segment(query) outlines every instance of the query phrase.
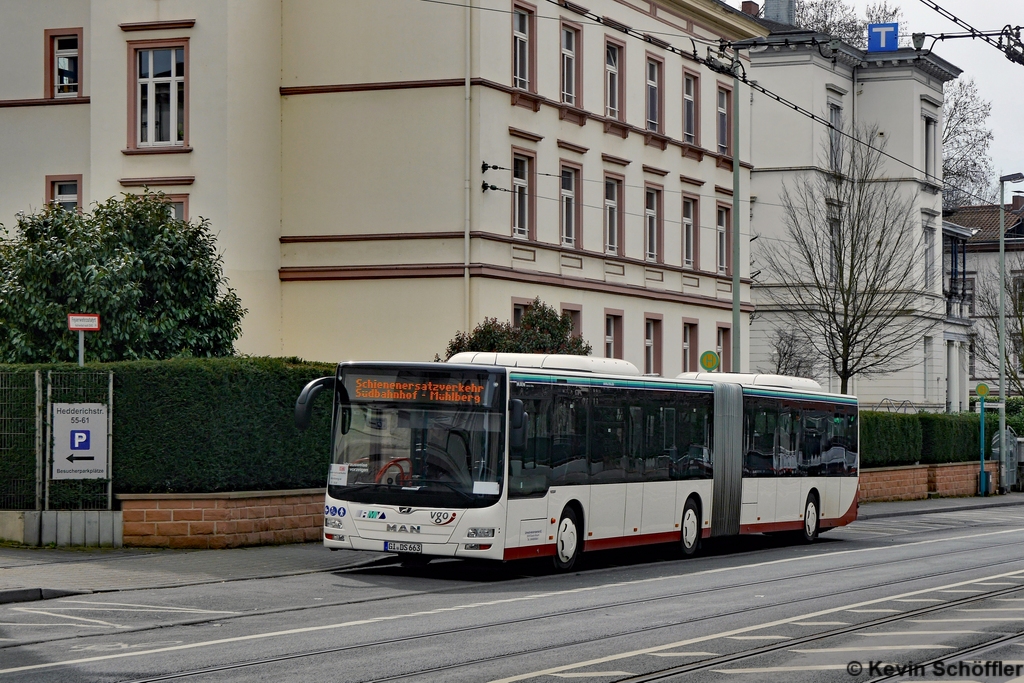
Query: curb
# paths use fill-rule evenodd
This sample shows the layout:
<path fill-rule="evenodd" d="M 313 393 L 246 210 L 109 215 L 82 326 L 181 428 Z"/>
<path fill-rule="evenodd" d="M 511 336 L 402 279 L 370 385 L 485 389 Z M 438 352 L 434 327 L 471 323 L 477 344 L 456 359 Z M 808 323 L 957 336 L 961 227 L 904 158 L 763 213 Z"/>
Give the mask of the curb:
<path fill-rule="evenodd" d="M 899 511 L 870 513 L 864 513 L 858 512 L 857 520 L 862 520 L 895 517 L 912 516 L 950 512 L 956 512 L 1003 507 L 1024 506 L 1024 500 L 1018 500 L 1014 501 L 994 501 L 990 503 L 985 503 L 969 505 L 961 505 L 945 507 L 938 509 L 923 509 Z"/>
<path fill-rule="evenodd" d="M 76 595 L 90 594 L 94 591 L 84 590 L 71 590 L 40 588 L 20 588 L 18 589 L 10 589 L 0 590 L 0 604 L 45 600 Z"/>

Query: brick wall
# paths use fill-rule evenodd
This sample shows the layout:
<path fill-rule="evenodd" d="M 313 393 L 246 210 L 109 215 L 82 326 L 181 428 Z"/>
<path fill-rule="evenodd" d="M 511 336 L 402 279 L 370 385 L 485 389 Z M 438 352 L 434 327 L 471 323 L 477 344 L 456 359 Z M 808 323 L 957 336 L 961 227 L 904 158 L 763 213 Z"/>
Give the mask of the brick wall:
<path fill-rule="evenodd" d="M 290 543 L 320 540 L 322 534 L 324 489 L 302 489 L 297 490 L 250 492 L 230 492 L 215 494 L 119 494 L 123 516 L 123 541 L 125 546 L 184 548 L 219 548 Z"/>
<path fill-rule="evenodd" d="M 862 469 L 860 475 L 860 500 L 864 502 L 875 501 L 910 500 L 926 498 L 930 495 L 947 496 L 959 496 L 976 495 L 978 488 L 978 463 L 949 463 L 945 464 Z M 986 471 L 991 473 L 992 488 L 998 487 L 998 462 L 986 462 Z"/>

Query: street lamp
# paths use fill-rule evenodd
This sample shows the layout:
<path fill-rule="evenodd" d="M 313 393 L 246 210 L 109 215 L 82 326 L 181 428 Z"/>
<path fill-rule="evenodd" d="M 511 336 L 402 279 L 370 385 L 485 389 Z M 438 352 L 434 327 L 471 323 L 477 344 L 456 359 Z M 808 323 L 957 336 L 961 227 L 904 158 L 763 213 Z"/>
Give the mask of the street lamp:
<path fill-rule="evenodd" d="M 1015 173 L 999 177 L 1000 191 L 999 216 L 1000 220 L 999 241 L 1000 274 L 999 293 L 999 308 L 1000 312 L 999 333 L 999 392 L 1001 404 L 999 412 L 999 432 L 1000 486 L 1002 487 L 1006 479 L 1005 465 L 1006 461 L 1005 438 L 1005 410 L 1006 404 L 1005 381 L 1005 359 L 1006 355 L 1005 334 L 1005 203 L 1004 195 L 1006 183 L 1016 183 L 1024 181 L 1024 173 Z"/>

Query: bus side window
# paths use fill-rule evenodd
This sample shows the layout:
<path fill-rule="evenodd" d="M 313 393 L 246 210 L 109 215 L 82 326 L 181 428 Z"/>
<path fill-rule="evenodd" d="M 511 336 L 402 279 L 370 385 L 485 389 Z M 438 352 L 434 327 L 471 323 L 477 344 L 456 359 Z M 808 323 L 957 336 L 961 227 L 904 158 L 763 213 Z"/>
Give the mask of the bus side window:
<path fill-rule="evenodd" d="M 531 384 L 521 387 L 513 387 L 512 396 L 523 401 L 526 417 L 527 434 L 524 447 L 520 449 L 511 449 L 509 455 L 509 496 L 513 498 L 545 494 L 549 485 L 551 437 L 550 433 L 551 407 L 550 390 L 547 385 Z"/>
<path fill-rule="evenodd" d="M 551 475 L 550 481 L 551 485 L 562 484 L 586 484 L 589 479 L 587 456 L 587 419 L 588 401 L 585 388 L 561 385 L 554 388 L 552 423 Z"/>
<path fill-rule="evenodd" d="M 619 392 L 609 389 L 593 388 L 591 394 L 589 431 L 590 437 L 590 475 L 592 483 L 620 483 L 625 481 L 627 462 L 627 429 L 625 413 Z"/>

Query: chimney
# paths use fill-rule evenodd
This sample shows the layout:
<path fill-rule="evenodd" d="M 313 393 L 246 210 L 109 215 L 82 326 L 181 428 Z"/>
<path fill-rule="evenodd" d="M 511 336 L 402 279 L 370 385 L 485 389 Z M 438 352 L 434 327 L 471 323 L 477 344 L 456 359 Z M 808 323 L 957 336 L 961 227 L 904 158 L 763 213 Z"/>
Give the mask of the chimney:
<path fill-rule="evenodd" d="M 1024 209 L 1024 195 L 1014 194 L 1012 198 L 1012 203 L 1010 209 L 1011 211 L 1018 212 Z"/>
<path fill-rule="evenodd" d="M 742 12 L 751 16 L 758 17 L 760 9 L 758 3 L 750 0 L 743 0 L 741 8 Z"/>
<path fill-rule="evenodd" d="M 789 25 L 793 25 L 795 20 L 795 0 L 765 0 L 764 11 L 764 18 L 776 22 Z"/>

